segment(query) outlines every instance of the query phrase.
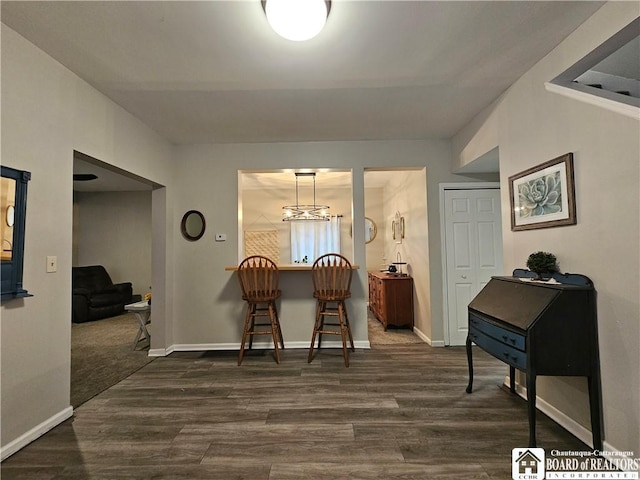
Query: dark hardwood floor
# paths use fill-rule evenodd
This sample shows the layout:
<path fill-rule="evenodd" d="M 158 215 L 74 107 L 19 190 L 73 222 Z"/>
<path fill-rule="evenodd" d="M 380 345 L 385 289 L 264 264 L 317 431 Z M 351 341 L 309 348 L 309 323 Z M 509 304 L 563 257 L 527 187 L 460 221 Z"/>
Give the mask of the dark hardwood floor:
<path fill-rule="evenodd" d="M 432 348 L 425 344 L 399 345 L 380 345 L 351 353 L 351 367 L 345 369 L 340 349 L 321 349 L 311 364 L 306 363 L 307 350 L 283 350 L 281 365 L 276 364 L 270 351 L 247 352 L 242 367 L 237 366 L 237 352 L 176 353 L 151 363 L 76 409 L 74 416 L 3 462 L 1 469 L 1 479 L 118 479 L 313 480 L 360 479 L 364 480 L 487 479 L 511 479 L 511 448 L 527 446 L 528 434 L 526 402 L 501 388 L 507 367 L 476 348 L 474 394 L 466 394 L 467 370 L 465 348 Z M 538 415 L 538 447 L 585 450 L 588 447 L 542 414 Z"/>

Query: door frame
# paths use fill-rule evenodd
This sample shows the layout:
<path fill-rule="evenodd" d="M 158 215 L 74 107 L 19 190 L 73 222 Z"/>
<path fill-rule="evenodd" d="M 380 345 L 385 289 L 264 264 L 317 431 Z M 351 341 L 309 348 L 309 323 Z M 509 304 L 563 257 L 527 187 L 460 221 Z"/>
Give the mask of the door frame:
<path fill-rule="evenodd" d="M 448 283 L 447 258 L 446 230 L 445 211 L 445 190 L 500 190 L 500 182 L 468 182 L 466 183 L 443 183 L 439 184 L 439 201 L 441 245 L 442 277 L 443 307 L 443 318 L 444 346 L 450 346 L 449 312 L 448 303 L 449 292 L 447 287 Z M 502 204 L 500 209 L 502 213 Z"/>

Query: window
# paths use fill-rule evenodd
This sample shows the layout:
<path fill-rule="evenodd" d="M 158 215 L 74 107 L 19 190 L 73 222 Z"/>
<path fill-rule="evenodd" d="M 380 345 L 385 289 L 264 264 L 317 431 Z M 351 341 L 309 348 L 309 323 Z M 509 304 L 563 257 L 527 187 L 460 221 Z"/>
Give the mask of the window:
<path fill-rule="evenodd" d="M 31 296 L 23 287 L 22 283 L 23 277 L 23 264 L 27 190 L 27 184 L 31 176 L 30 172 L 24 171 L 2 166 L 1 170 L 0 195 L 0 208 L 2 215 L 0 221 L 1 245 L 1 301 Z"/>
<path fill-rule="evenodd" d="M 327 253 L 341 253 L 340 234 L 341 219 L 337 216 L 333 216 L 329 221 L 290 221 L 291 249 L 291 263 L 312 263 L 320 256 Z"/>

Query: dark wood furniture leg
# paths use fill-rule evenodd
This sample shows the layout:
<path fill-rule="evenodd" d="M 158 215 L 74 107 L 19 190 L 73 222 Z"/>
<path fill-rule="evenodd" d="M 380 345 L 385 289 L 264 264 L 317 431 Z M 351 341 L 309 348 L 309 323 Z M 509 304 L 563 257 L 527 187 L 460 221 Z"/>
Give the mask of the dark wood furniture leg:
<path fill-rule="evenodd" d="M 528 412 L 529 426 L 529 447 L 536 447 L 536 436 L 535 432 L 536 424 L 535 426 L 536 418 L 536 376 L 534 372 L 528 371 L 526 375 Z"/>
<path fill-rule="evenodd" d="M 515 390 L 515 367 L 511 366 L 510 366 L 509 370 L 510 380 L 510 389 L 511 393 L 516 393 Z"/>
<path fill-rule="evenodd" d="M 588 384 L 590 408 L 593 445 L 593 449 L 602 451 L 603 447 L 602 430 L 603 425 L 602 408 L 602 403 L 599 373 L 597 371 L 588 377 Z"/>
<path fill-rule="evenodd" d="M 473 371 L 472 348 L 472 342 L 469 336 L 467 336 L 466 345 L 467 358 L 468 362 L 469 376 L 469 382 L 465 392 L 472 393 L 473 379 Z"/>

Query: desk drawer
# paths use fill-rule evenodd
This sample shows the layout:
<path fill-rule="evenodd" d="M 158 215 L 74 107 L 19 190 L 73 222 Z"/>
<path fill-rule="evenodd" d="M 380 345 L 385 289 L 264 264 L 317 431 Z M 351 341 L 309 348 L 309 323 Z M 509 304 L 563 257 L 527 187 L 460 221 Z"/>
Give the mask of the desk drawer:
<path fill-rule="evenodd" d="M 475 343 L 487 352 L 504 362 L 521 370 L 526 372 L 527 362 L 527 356 L 525 352 L 518 350 L 487 335 L 477 329 L 473 325 L 469 325 L 469 338 Z"/>
<path fill-rule="evenodd" d="M 503 328 L 485 321 L 469 312 L 469 330 L 472 326 L 477 330 L 493 338 L 502 343 L 520 350 L 525 351 L 525 337 Z"/>

